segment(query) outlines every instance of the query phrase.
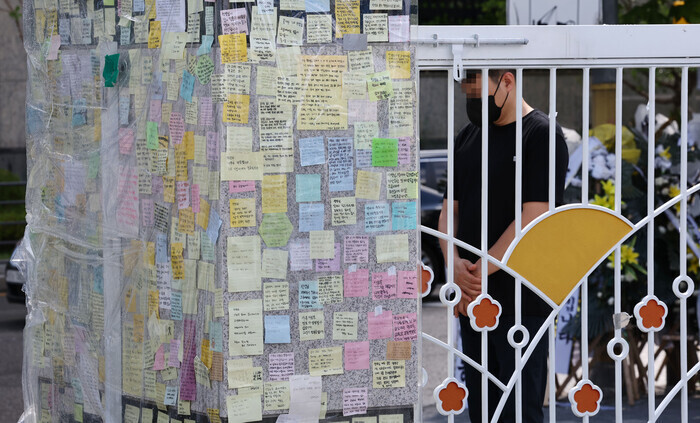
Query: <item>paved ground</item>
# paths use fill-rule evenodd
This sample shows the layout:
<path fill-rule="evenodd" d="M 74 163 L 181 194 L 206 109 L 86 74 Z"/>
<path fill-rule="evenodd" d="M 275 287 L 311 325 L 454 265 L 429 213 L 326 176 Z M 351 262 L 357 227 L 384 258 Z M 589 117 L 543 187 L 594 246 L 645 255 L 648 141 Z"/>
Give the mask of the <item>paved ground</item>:
<path fill-rule="evenodd" d="M 429 423 L 446 422 L 447 418 L 437 412 L 433 395 L 434 388 L 442 382 L 446 376 L 446 354 L 441 348 L 430 342 L 423 341 L 423 366 L 429 375 L 427 384 L 422 393 L 423 407 L 423 422 Z M 447 310 L 440 302 L 429 302 L 424 304 L 423 308 L 422 331 L 443 341 L 447 340 L 446 333 Z M 646 399 L 642 399 L 633 406 L 623 405 L 623 419 L 625 423 L 639 423 L 648 421 L 647 405 Z M 670 404 L 657 422 L 681 422 L 680 401 L 677 396 Z M 582 421 L 573 415 L 568 402 L 557 403 L 556 412 L 556 421 L 565 423 Z M 597 416 L 591 418 L 591 422 L 615 422 L 615 412 L 613 407 L 603 406 Z M 689 422 L 700 422 L 700 397 L 696 397 L 689 400 Z M 455 422 L 470 422 L 465 410 L 464 416 L 455 417 Z M 544 409 L 545 421 L 548 421 L 549 410 L 546 406 Z M 663 400 L 663 396 L 657 396 L 657 405 Z"/>

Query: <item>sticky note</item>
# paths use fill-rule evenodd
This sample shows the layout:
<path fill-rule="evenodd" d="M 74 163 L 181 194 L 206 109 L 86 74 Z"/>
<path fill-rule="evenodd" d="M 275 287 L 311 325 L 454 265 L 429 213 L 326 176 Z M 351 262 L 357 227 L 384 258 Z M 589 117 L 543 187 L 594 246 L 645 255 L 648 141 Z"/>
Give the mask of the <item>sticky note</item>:
<path fill-rule="evenodd" d="M 380 202 L 382 203 L 369 203 L 365 204 L 365 209 L 364 213 L 365 219 L 365 224 L 364 226 L 365 232 L 369 232 L 390 231 L 391 229 L 390 208 L 388 203 Z"/>
<path fill-rule="evenodd" d="M 228 288 L 229 292 L 237 292 L 256 291 L 261 289 L 261 243 L 260 237 L 256 235 L 250 236 L 232 236 L 227 238 L 227 256 Z"/>
<path fill-rule="evenodd" d="M 314 137 L 312 138 L 305 138 L 299 139 L 299 147 L 301 163 L 302 166 L 309 166 L 323 164 L 326 162 L 325 157 L 325 152 L 324 137 Z"/>
<path fill-rule="evenodd" d="M 239 34 L 234 34 L 220 35 L 218 36 L 221 53 L 221 63 L 238 63 L 247 61 L 247 45 L 246 34 L 243 33 Z"/>
<path fill-rule="evenodd" d="M 262 277 L 276 279 L 286 279 L 287 274 L 288 251 L 284 250 L 268 249 L 264 249 L 262 257 Z"/>
<path fill-rule="evenodd" d="M 321 201 L 321 174 L 296 174 L 296 202 L 306 202 Z"/>
<path fill-rule="evenodd" d="M 334 248 L 334 257 L 331 259 L 316 259 L 316 272 L 332 272 L 340 270 L 340 260 L 341 252 L 340 243 L 335 243 Z"/>
<path fill-rule="evenodd" d="M 114 84 L 116 84 L 119 73 L 119 60 L 120 54 L 115 54 L 105 56 L 105 62 L 103 70 L 103 77 L 105 81 L 105 87 L 114 87 Z"/>
<path fill-rule="evenodd" d="M 370 340 L 377 339 L 389 339 L 393 337 L 393 318 L 391 310 L 384 310 L 381 314 L 377 314 L 373 311 L 367 313 L 368 323 L 368 337 Z"/>
<path fill-rule="evenodd" d="M 337 0 L 335 3 L 336 31 L 336 38 L 342 38 L 344 34 L 360 34 L 360 0 Z"/>
<path fill-rule="evenodd" d="M 363 33 L 366 34 L 368 42 L 388 42 L 388 32 L 387 13 L 367 13 L 363 15 Z"/>
<path fill-rule="evenodd" d="M 230 221 L 231 227 L 251 227 L 256 226 L 255 198 L 241 198 L 237 199 L 229 199 L 230 207 Z"/>
<path fill-rule="evenodd" d="M 389 33 L 389 42 L 393 43 L 396 42 L 408 42 L 410 39 L 410 32 L 409 15 L 393 15 L 388 17 Z"/>
<path fill-rule="evenodd" d="M 392 222 L 391 226 L 393 231 L 406 230 L 413 230 L 417 228 L 417 206 L 416 202 L 394 202 L 392 205 Z"/>
<path fill-rule="evenodd" d="M 414 271 L 398 271 L 397 299 L 398 298 L 414 299 L 417 298 L 418 292 L 418 272 Z"/>
<path fill-rule="evenodd" d="M 263 323 L 262 300 L 258 299 L 249 300 L 229 301 L 229 353 L 232 355 L 261 355 L 263 352 Z"/>
<path fill-rule="evenodd" d="M 418 195 L 418 171 L 408 171 L 406 172 L 387 172 L 387 198 L 390 199 L 404 200 L 411 199 L 417 199 Z"/>
<path fill-rule="evenodd" d="M 388 272 L 372 272 L 372 291 L 374 300 L 389 299 L 396 298 L 397 282 L 397 277 L 395 273 L 393 275 Z"/>
<path fill-rule="evenodd" d="M 263 290 L 264 310 L 268 311 L 285 310 L 289 309 L 289 282 L 265 282 L 263 285 Z"/>
<path fill-rule="evenodd" d="M 411 75 L 411 60 L 409 51 L 386 51 L 386 61 L 387 69 L 392 79 L 409 79 Z"/>
<path fill-rule="evenodd" d="M 377 263 L 402 262 L 408 261 L 408 234 L 396 234 L 394 235 L 378 235 L 376 238 L 376 255 Z"/>
<path fill-rule="evenodd" d="M 409 360 L 412 355 L 412 343 L 409 341 L 387 341 L 387 347 L 386 360 Z"/>
<path fill-rule="evenodd" d="M 287 245 L 290 236 L 293 228 L 289 219 L 285 213 L 265 213 L 259 228 L 259 232 L 267 247 L 283 247 Z"/>
<path fill-rule="evenodd" d="M 346 263 L 368 263 L 369 239 L 367 236 L 357 235 L 346 235 L 344 239 L 344 257 L 343 261 Z"/>
<path fill-rule="evenodd" d="M 310 248 L 309 253 L 309 257 L 313 259 L 329 259 L 334 257 L 334 230 L 318 230 L 309 232 L 309 244 Z"/>
<path fill-rule="evenodd" d="M 299 322 L 300 340 L 303 341 L 324 339 L 325 336 L 324 315 L 323 311 L 316 311 L 312 312 L 299 312 Z"/>
<path fill-rule="evenodd" d="M 330 199 L 332 212 L 332 226 L 352 225 L 356 224 L 356 201 L 355 197 L 334 197 Z"/>
<path fill-rule="evenodd" d="M 369 269 L 357 269 L 354 271 L 345 270 L 344 277 L 344 297 L 367 297 L 369 292 Z"/>
<path fill-rule="evenodd" d="M 322 309 L 323 307 L 319 300 L 319 290 L 318 281 L 300 281 L 299 284 L 298 305 L 300 310 L 309 309 Z"/>
<path fill-rule="evenodd" d="M 265 335 L 265 344 L 274 344 L 289 343 L 291 342 L 290 335 L 290 323 L 288 315 L 266 315 L 264 319 Z"/>
<path fill-rule="evenodd" d="M 416 313 L 407 313 L 403 314 L 398 314 L 393 316 L 393 320 L 394 340 L 399 341 L 412 341 L 417 339 L 417 318 Z"/>
<path fill-rule="evenodd" d="M 344 344 L 344 354 L 345 370 L 360 370 L 369 369 L 369 341 L 362 341 L 360 342 L 349 342 Z"/>
<path fill-rule="evenodd" d="M 330 43 L 332 40 L 332 20 L 331 16 L 323 14 L 314 15 L 310 14 L 307 14 L 307 23 L 306 28 L 307 38 L 306 40 L 307 44 L 313 44 Z M 307 6 L 308 8 L 308 1 Z"/>
<path fill-rule="evenodd" d="M 272 381 L 270 382 L 265 382 L 264 387 L 264 410 L 284 410 L 289 408 L 290 397 L 289 388 L 289 381 Z"/>
<path fill-rule="evenodd" d="M 394 96 L 393 85 L 391 80 L 391 76 L 388 70 L 368 75 L 367 80 L 369 96 L 371 101 L 386 100 Z"/>
<path fill-rule="evenodd" d="M 367 386 L 362 388 L 343 388 L 343 416 L 348 416 L 362 414 L 366 414 L 368 401 Z"/>
<path fill-rule="evenodd" d="M 283 213 L 287 212 L 287 182 L 286 175 L 263 175 L 262 182 L 262 213 Z"/>
<path fill-rule="evenodd" d="M 372 363 L 373 389 L 391 388 L 398 388 L 405 387 L 405 361 L 401 360 L 385 360 L 381 361 L 373 361 Z"/>
<path fill-rule="evenodd" d="M 309 374 L 312 376 L 317 376 L 336 375 L 344 373 L 343 364 L 343 356 L 342 347 L 329 347 L 325 348 L 313 348 L 308 350 L 309 366 Z"/>
<path fill-rule="evenodd" d="M 381 189 L 382 173 L 370 171 L 358 170 L 357 175 L 357 180 L 356 197 L 362 199 L 375 200 L 379 200 L 380 193 Z"/>
<path fill-rule="evenodd" d="M 241 422 L 253 422 L 262 420 L 262 405 L 261 396 L 258 394 L 247 394 L 245 395 L 230 395 L 226 397 L 226 403 L 229 420 Z"/>
<path fill-rule="evenodd" d="M 353 150 L 352 138 L 328 138 L 328 153 L 329 191 L 333 192 L 348 191 L 353 190 L 353 162 L 352 158 Z"/>
<path fill-rule="evenodd" d="M 372 141 L 372 165 L 376 167 L 394 167 L 398 166 L 398 139 L 374 138 Z"/>
<path fill-rule="evenodd" d="M 341 303 L 343 300 L 343 279 L 341 275 L 318 276 L 318 295 L 319 301 L 322 305 Z"/>
<path fill-rule="evenodd" d="M 299 232 L 306 232 L 323 230 L 324 224 L 324 212 L 325 210 L 324 203 L 299 203 L 299 217 L 298 228 Z"/>
<path fill-rule="evenodd" d="M 358 312 L 333 312 L 333 340 L 357 340 L 358 316 Z"/>
<path fill-rule="evenodd" d="M 287 353 L 270 353 L 268 357 L 268 374 L 269 380 L 276 381 L 287 380 L 291 375 L 295 374 L 294 357 L 294 352 L 289 352 Z"/>

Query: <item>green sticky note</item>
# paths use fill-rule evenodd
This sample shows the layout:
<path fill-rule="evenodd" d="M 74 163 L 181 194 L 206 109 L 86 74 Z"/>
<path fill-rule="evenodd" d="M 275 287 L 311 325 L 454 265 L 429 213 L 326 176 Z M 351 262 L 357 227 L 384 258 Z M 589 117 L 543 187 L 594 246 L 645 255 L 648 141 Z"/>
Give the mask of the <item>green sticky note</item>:
<path fill-rule="evenodd" d="M 293 227 L 286 213 L 267 213 L 263 215 L 263 219 L 258 229 L 261 236 L 267 247 L 282 247 L 286 246 L 291 235 Z"/>
<path fill-rule="evenodd" d="M 147 138 L 147 148 L 154 150 L 158 148 L 158 123 L 149 121 L 146 128 Z"/>
<path fill-rule="evenodd" d="M 321 201 L 321 174 L 296 174 L 296 202 L 310 202 Z"/>
<path fill-rule="evenodd" d="M 374 138 L 372 140 L 372 166 L 379 167 L 394 167 L 398 166 L 398 139 Z"/>
<path fill-rule="evenodd" d="M 103 77 L 105 81 L 105 87 L 113 87 L 117 80 L 119 72 L 119 59 L 120 53 L 110 55 L 105 55 L 105 62 L 103 72 Z"/>

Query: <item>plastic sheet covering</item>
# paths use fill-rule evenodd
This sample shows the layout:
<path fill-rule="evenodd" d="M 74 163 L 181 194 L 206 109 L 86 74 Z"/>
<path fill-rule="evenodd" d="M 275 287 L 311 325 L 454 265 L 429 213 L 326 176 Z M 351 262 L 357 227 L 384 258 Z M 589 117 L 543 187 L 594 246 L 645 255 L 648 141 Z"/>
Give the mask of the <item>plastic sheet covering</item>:
<path fill-rule="evenodd" d="M 191 422 L 304 421 L 402 422 L 416 420 L 420 369 L 417 203 L 416 72 L 408 36 L 412 6 L 408 0 L 251 0 L 238 2 L 199 0 L 26 0 L 23 15 L 29 74 L 27 105 L 27 232 L 13 259 L 26 278 L 28 314 L 24 340 L 24 422 Z"/>

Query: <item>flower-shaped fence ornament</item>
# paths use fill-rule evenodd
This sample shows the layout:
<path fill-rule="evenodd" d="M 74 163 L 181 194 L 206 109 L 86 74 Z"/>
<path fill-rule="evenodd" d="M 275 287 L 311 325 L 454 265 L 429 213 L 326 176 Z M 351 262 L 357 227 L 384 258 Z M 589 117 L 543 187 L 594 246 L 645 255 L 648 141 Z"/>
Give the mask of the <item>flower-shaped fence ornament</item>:
<path fill-rule="evenodd" d="M 491 330 L 497 327 L 502 310 L 500 303 L 487 294 L 482 294 L 469 304 L 467 311 L 470 318 L 470 324 L 475 331 L 486 331 Z"/>
<path fill-rule="evenodd" d="M 569 391 L 568 395 L 572 410 L 575 415 L 579 417 L 590 416 L 596 415 L 600 409 L 600 405 L 603 395 L 601 389 L 590 381 L 591 380 L 580 380 L 575 387 Z"/>
<path fill-rule="evenodd" d="M 664 302 L 660 300 L 654 295 L 647 295 L 634 307 L 634 313 L 639 329 L 644 332 L 658 332 L 664 327 L 665 321 L 668 311 L 667 307 Z"/>
<path fill-rule="evenodd" d="M 446 416 L 451 415 L 458 415 L 463 412 L 467 405 L 468 390 L 463 383 L 452 377 L 449 377 L 444 380 L 442 384 L 436 387 L 433 394 L 436 401 L 436 406 L 439 413 Z"/>
<path fill-rule="evenodd" d="M 426 297 L 431 291 L 434 278 L 434 273 L 432 269 L 424 264 L 421 263 L 419 266 L 419 270 L 421 275 L 421 289 L 422 297 Z"/>

